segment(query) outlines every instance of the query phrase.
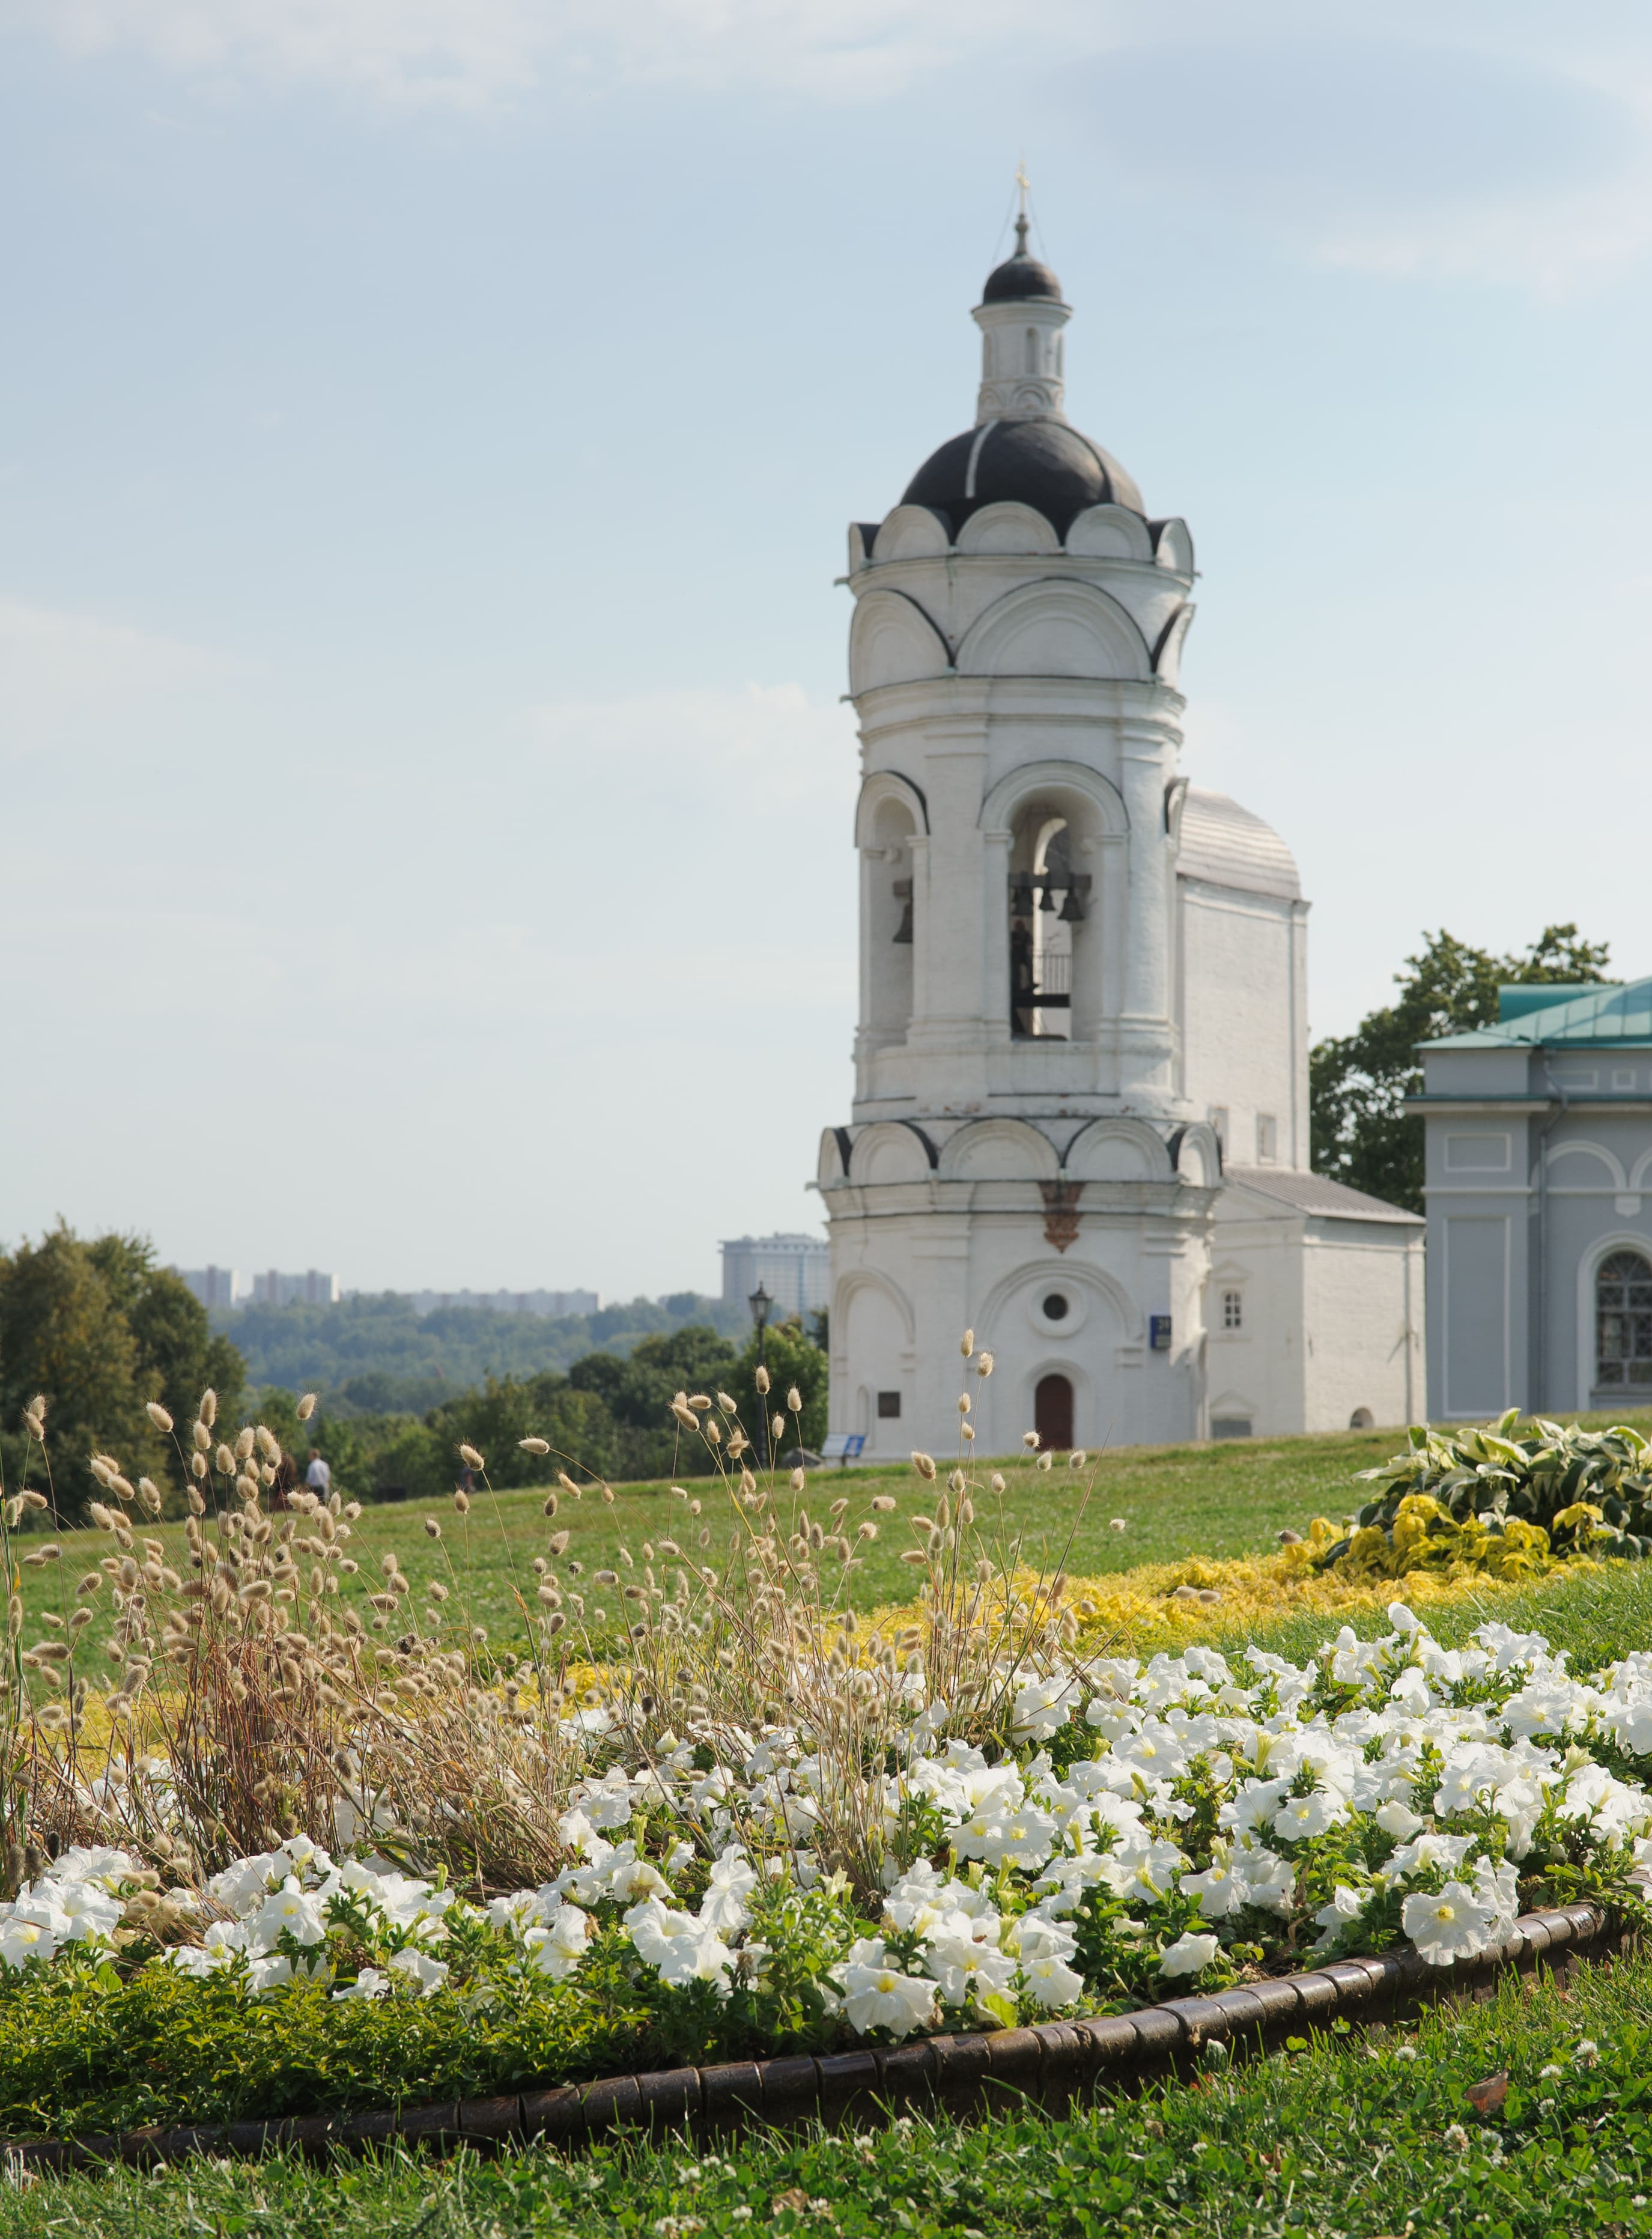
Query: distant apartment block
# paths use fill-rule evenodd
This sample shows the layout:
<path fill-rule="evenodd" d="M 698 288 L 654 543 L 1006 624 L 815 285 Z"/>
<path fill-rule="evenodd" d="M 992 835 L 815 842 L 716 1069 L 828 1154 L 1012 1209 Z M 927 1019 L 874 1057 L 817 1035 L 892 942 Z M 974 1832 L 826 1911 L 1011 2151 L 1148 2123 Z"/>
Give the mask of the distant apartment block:
<path fill-rule="evenodd" d="M 197 1270 L 170 1269 L 182 1280 L 197 1299 L 208 1308 L 232 1308 L 245 1305 L 250 1292 L 250 1285 L 240 1271 L 211 1266 Z"/>
<path fill-rule="evenodd" d="M 408 1294 L 416 1313 L 422 1316 L 442 1308 L 491 1309 L 495 1312 L 555 1318 L 590 1315 L 600 1310 L 599 1294 L 590 1290 L 540 1290 L 521 1292 L 503 1289 L 487 1292 L 465 1290 L 448 1292 L 428 1290 Z"/>
<path fill-rule="evenodd" d="M 272 1270 L 249 1277 L 236 1270 L 209 1266 L 202 1270 L 172 1269 L 206 1307 L 240 1308 L 250 1303 L 289 1303 L 327 1304 L 338 1302 L 342 1293 L 337 1275 L 315 1270 L 290 1273 Z"/>
<path fill-rule="evenodd" d="M 760 1238 L 749 1236 L 721 1242 L 723 1299 L 745 1304 L 761 1284 L 776 1303 L 772 1318 L 780 1321 L 794 1313 L 806 1317 L 826 1306 L 829 1297 L 829 1247 L 825 1239 L 803 1233 L 777 1233 Z"/>
<path fill-rule="evenodd" d="M 338 1302 L 342 1295 L 338 1275 L 312 1269 L 302 1273 L 285 1273 L 273 1269 L 252 1278 L 252 1301 L 282 1306 L 295 1303 L 327 1305 Z"/>

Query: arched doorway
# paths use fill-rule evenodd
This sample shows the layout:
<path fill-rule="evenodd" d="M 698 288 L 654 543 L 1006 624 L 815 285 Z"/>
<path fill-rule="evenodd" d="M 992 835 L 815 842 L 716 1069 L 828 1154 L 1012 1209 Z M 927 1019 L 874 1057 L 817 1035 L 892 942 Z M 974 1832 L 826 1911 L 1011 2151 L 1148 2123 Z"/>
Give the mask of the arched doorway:
<path fill-rule="evenodd" d="M 1073 1445 L 1073 1390 L 1068 1377 L 1059 1373 L 1051 1373 L 1039 1379 L 1035 1391 L 1034 1421 L 1040 1451 L 1070 1451 Z"/>

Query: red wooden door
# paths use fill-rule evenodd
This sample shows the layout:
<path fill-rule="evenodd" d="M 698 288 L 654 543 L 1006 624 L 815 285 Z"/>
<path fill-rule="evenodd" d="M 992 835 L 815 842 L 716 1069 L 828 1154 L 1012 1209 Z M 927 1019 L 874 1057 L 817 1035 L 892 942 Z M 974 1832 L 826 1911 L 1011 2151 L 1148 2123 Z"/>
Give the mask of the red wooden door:
<path fill-rule="evenodd" d="M 1064 1374 L 1052 1373 L 1040 1379 L 1035 1391 L 1035 1423 L 1040 1451 L 1070 1451 L 1073 1444 L 1073 1394 L 1071 1382 Z"/>

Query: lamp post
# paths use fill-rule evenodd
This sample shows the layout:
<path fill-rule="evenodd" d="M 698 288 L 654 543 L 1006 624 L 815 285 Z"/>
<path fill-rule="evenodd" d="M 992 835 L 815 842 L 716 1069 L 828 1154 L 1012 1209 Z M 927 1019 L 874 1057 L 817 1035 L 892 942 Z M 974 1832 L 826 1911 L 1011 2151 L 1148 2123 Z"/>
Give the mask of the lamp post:
<path fill-rule="evenodd" d="M 765 1339 L 766 1325 L 773 1299 L 760 1279 L 759 1287 L 749 1296 L 748 1304 L 756 1329 L 759 1350 L 759 1366 L 766 1367 Z M 766 1392 L 760 1392 L 762 1432 L 760 1450 L 763 1465 L 766 1470 L 771 1465 L 768 1398 Z"/>

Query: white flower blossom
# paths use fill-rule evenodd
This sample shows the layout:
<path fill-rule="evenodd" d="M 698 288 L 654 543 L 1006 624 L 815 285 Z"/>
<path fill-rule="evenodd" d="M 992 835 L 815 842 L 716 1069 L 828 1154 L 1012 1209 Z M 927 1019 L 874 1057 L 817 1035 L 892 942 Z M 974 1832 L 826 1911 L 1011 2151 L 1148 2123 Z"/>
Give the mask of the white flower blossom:
<path fill-rule="evenodd" d="M 1215 1934 L 1189 1932 L 1184 1933 L 1164 1950 L 1159 1958 L 1159 1971 L 1167 1980 L 1198 1974 L 1211 1963 L 1220 1947 L 1218 1937 Z"/>

